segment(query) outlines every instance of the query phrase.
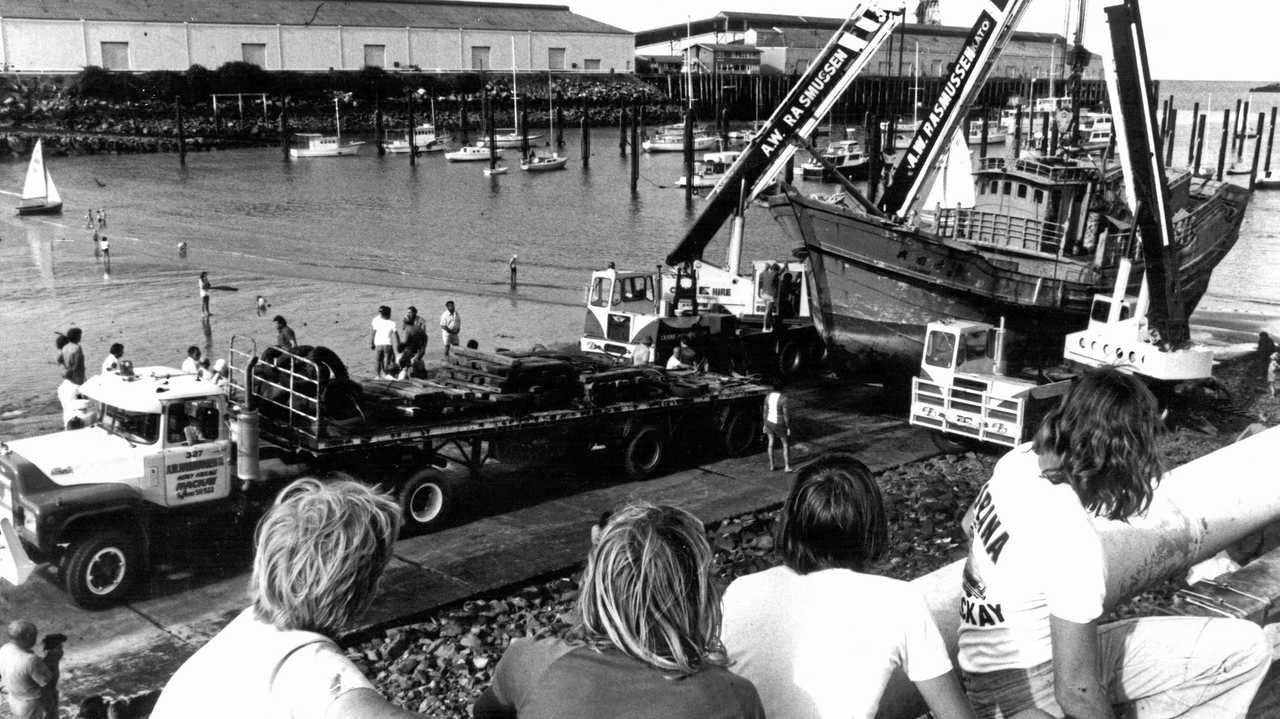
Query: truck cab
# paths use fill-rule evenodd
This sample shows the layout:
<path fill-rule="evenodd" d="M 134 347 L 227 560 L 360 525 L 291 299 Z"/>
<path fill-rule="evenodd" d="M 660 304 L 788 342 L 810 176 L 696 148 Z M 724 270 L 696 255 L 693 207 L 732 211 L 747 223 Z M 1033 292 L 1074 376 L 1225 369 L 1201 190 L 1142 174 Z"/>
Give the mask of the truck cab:
<path fill-rule="evenodd" d="M 1038 424 L 1041 416 L 1059 400 L 1069 386 L 1069 381 L 1042 383 L 1003 374 L 1003 329 L 984 322 L 945 320 L 928 323 L 919 376 L 913 380 L 909 420 L 911 424 L 929 428 L 943 435 L 1013 447 L 1026 440 Z"/>
<path fill-rule="evenodd" d="M 226 394 L 218 384 L 168 367 L 144 367 L 125 374 L 108 373 L 91 377 L 79 390 L 92 403 L 98 421 L 88 427 L 0 443 L 0 519 L 10 520 L 22 545 L 8 550 L 28 550 L 36 559 L 61 560 L 68 591 L 79 605 L 94 606 L 109 603 L 128 589 L 151 535 L 152 520 L 166 512 L 228 498 L 231 492 L 232 444 L 229 437 Z"/>

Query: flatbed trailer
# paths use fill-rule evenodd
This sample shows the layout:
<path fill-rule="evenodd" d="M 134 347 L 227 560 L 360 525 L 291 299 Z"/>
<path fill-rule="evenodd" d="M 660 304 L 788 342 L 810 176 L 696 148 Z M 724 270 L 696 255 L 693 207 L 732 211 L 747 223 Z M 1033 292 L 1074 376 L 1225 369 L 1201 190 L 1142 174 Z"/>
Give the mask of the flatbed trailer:
<path fill-rule="evenodd" d="M 502 355 L 456 350 L 449 363 L 424 379 L 354 381 L 339 358 L 324 347 L 257 350 L 253 344 L 232 338 L 228 383 L 166 367 L 146 367 L 94 376 L 80 388 L 100 416 L 90 427 L 0 443 L 0 575 L 16 584 L 29 578 L 37 561 L 55 562 L 74 602 L 86 608 L 121 602 L 149 571 L 155 555 L 171 554 L 178 544 L 213 553 L 213 534 L 246 535 L 256 517 L 293 476 L 334 469 L 390 492 L 401 506 L 407 531 L 423 531 L 443 526 L 458 510 L 464 485 L 476 481 L 490 461 L 518 466 L 566 455 L 611 456 L 629 478 L 646 479 L 661 468 L 675 442 L 715 442 L 723 453 L 743 454 L 759 442 L 762 399 L 769 389 L 746 378 L 614 366 L 609 360 L 550 354 Z M 274 458 L 293 465 L 264 471 L 260 460 Z"/>

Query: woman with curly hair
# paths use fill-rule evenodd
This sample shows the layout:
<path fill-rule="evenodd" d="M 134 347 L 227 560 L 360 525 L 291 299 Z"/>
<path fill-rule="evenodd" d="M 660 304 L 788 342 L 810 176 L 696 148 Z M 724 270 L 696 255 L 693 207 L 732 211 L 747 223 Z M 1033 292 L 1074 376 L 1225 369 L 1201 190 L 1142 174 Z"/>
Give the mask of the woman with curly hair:
<path fill-rule="evenodd" d="M 492 685 L 484 691 L 474 707 L 475 718 L 516 717 L 523 719 L 589 719 L 624 716 L 633 719 L 753 719 L 765 717 L 756 691 L 748 681 L 727 672 L 720 642 L 720 597 L 711 578 L 712 553 L 700 521 L 682 509 L 636 502 L 612 514 L 590 550 L 577 601 L 577 624 L 570 640 L 522 638 L 513 641 L 495 668 Z"/>
<path fill-rule="evenodd" d="M 166 685 L 151 715 L 155 719 L 188 719 L 244 717 L 267 719 L 332 719 L 338 717 L 368 717 L 406 719 L 419 716 L 388 703 L 334 641 L 370 607 L 379 580 L 391 558 L 401 516 L 395 502 L 358 482 L 303 478 L 286 487 L 257 526 L 250 594 L 253 603 L 182 665 Z"/>
<path fill-rule="evenodd" d="M 880 490 L 866 466 L 850 454 L 832 453 L 802 467 L 781 510 L 776 543 L 785 564 L 736 579 L 726 591 L 724 601 L 724 640 L 733 670 L 754 682 L 769 716 L 799 719 L 870 719 L 876 715 L 886 685 L 895 669 L 901 669 L 922 694 L 933 716 L 942 719 L 972 719 L 972 712 L 957 679 L 943 641 L 923 596 L 905 581 L 866 573 L 866 565 L 880 558 L 888 547 L 888 524 Z"/>
<path fill-rule="evenodd" d="M 964 528 L 971 538 L 960 606 L 959 659 L 969 697 L 979 717 L 1243 717 L 1270 664 L 1269 646 L 1260 627 L 1244 620 L 1189 617 L 1138 618 L 1098 626 L 1106 593 L 1106 565 L 1095 519 L 1125 521 L 1147 510 L 1162 472 L 1156 442 L 1159 414 L 1155 398 L 1142 382 L 1111 367 L 1087 371 L 1043 422 L 1032 442 L 1010 451 L 998 463 L 964 519 Z"/>

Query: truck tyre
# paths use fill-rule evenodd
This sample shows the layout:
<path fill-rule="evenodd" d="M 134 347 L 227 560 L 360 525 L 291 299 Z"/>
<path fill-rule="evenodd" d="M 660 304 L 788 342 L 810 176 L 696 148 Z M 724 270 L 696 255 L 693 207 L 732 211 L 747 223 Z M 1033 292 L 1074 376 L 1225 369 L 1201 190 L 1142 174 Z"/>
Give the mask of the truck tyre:
<path fill-rule="evenodd" d="M 138 577 L 141 567 L 137 541 L 127 533 L 115 530 L 94 531 L 72 543 L 68 550 L 68 559 L 64 564 L 66 589 L 75 603 L 84 609 L 96 609 L 119 603 L 130 590 Z"/>
<path fill-rule="evenodd" d="M 721 444 L 725 455 L 729 457 L 739 457 L 750 453 L 760 439 L 762 430 L 760 418 L 753 412 L 741 410 L 732 412 L 724 423 L 721 432 Z"/>
<path fill-rule="evenodd" d="M 623 448 L 623 468 L 628 477 L 633 480 L 641 480 L 649 478 L 661 464 L 665 453 L 665 439 L 659 429 L 651 425 L 644 425 L 631 434 Z"/>
<path fill-rule="evenodd" d="M 789 380 L 798 378 L 804 374 L 808 368 L 809 352 L 805 342 L 799 339 L 789 339 L 782 343 L 777 355 L 777 368 L 779 376 Z"/>
<path fill-rule="evenodd" d="M 404 531 L 409 532 L 434 531 L 444 526 L 454 513 L 458 502 L 459 482 L 454 478 L 446 476 L 433 469 L 424 469 L 414 474 L 400 486 L 397 495 L 404 522 Z"/>
<path fill-rule="evenodd" d="M 946 433 L 939 430 L 930 430 L 930 438 L 937 449 L 941 450 L 944 454 L 954 454 L 975 450 L 979 445 L 978 441 Z"/>

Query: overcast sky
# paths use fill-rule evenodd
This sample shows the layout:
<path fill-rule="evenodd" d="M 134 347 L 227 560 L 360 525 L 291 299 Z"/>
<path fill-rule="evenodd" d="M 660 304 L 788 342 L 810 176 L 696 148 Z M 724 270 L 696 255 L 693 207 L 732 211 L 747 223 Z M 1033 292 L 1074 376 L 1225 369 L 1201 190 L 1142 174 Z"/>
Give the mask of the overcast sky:
<path fill-rule="evenodd" d="M 1280 26 L 1280 2 L 1270 0 L 1147 0 L 1141 4 L 1152 74 L 1159 79 L 1216 80 L 1280 80 L 1280 63 L 1277 59 L 1277 30 Z M 552 4 L 568 4 L 574 12 L 629 30 L 636 31 L 710 17 L 721 11 L 765 12 L 845 18 L 853 6 L 852 0 L 702 0 L 534 0 Z M 1021 29 L 1063 33 L 1065 0 L 1036 0 L 1024 15 Z M 1089 0 L 1086 15 L 1085 44 L 1090 47 L 1108 40 L 1103 8 L 1114 0 Z M 970 26 L 981 3 L 976 0 L 940 0 L 944 24 Z M 880 0 L 886 6 L 901 4 L 902 0 Z M 912 9 L 916 0 L 907 0 Z"/>

